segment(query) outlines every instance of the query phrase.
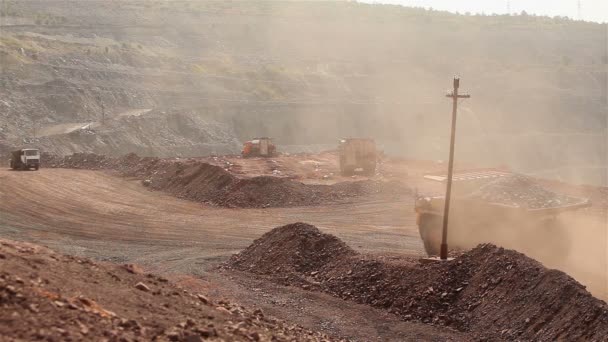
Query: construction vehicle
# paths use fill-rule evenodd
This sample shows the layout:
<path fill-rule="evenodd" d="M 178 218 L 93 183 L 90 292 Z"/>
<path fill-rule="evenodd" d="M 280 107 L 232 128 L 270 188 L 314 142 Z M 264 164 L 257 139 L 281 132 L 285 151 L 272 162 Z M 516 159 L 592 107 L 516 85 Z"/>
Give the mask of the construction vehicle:
<path fill-rule="evenodd" d="M 556 250 L 565 255 L 569 245 L 568 233 L 557 218 L 559 214 L 590 206 L 591 202 L 587 199 L 559 195 L 562 200 L 552 201 L 551 205 L 531 208 L 513 203 L 498 203 L 470 195 L 483 186 L 502 177 L 514 176 L 509 172 L 488 170 L 466 172 L 454 175 L 448 225 L 448 246 L 451 250 L 472 248 L 481 243 L 494 243 L 509 248 L 535 251 L 539 255 L 545 253 L 555 255 Z M 417 195 L 415 202 L 416 221 L 426 253 L 430 256 L 439 256 L 441 245 L 445 196 L 426 197 Z M 425 176 L 425 178 L 444 183 L 447 177 L 443 176 Z M 506 187 L 503 191 L 510 191 Z"/>
<path fill-rule="evenodd" d="M 248 141 L 243 144 L 242 155 L 243 158 L 254 157 L 273 157 L 276 153 L 276 147 L 272 142 L 271 138 L 265 137 L 255 138 L 252 140 Z"/>
<path fill-rule="evenodd" d="M 11 152 L 11 158 L 9 164 L 11 169 L 16 170 L 27 170 L 32 169 L 38 170 L 40 166 L 40 154 L 38 149 L 33 149 L 30 148 L 26 149 L 22 149 Z"/>
<path fill-rule="evenodd" d="M 338 151 L 339 151 L 340 171 L 343 176 L 349 176 L 353 175 L 358 171 L 366 175 L 374 175 L 376 170 L 377 157 L 377 153 L 375 141 L 373 139 L 361 138 L 349 138 L 340 140 Z"/>

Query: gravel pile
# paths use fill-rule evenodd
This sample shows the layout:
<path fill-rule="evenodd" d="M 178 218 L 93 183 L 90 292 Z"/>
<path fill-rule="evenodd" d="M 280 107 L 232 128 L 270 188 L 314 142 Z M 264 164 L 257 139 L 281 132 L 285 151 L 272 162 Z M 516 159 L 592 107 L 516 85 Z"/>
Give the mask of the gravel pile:
<path fill-rule="evenodd" d="M 263 274 L 276 274 L 288 276 L 297 276 L 290 281 L 297 280 L 299 274 L 305 275 L 321 268 L 332 262 L 356 255 L 356 252 L 335 236 L 322 233 L 314 226 L 303 223 L 296 223 L 273 229 L 254 241 L 250 247 L 231 258 L 230 263 L 233 267 L 243 270 L 249 270 Z M 259 253 L 264 249 L 267 253 Z"/>
<path fill-rule="evenodd" d="M 511 176 L 501 177 L 480 187 L 479 189 L 471 193 L 468 197 L 477 198 L 488 202 L 532 209 L 550 208 L 576 204 L 580 202 L 580 199 L 560 194 L 547 190 L 531 178 L 521 175 L 509 175 Z"/>
<path fill-rule="evenodd" d="M 322 291 L 344 299 L 384 309 L 406 320 L 451 327 L 485 340 L 603 340 L 608 334 L 608 306 L 588 293 L 583 286 L 563 272 L 549 269 L 520 253 L 490 245 L 481 245 L 461 255 L 451 262 L 423 264 L 414 259 L 364 256 L 356 253 L 335 237 L 322 233 L 314 227 L 301 223 L 277 228 L 263 236 L 242 252 L 232 258 L 225 267 L 250 272 L 284 285 L 300 286 L 305 289 Z M 333 249 L 335 257 L 330 256 Z"/>

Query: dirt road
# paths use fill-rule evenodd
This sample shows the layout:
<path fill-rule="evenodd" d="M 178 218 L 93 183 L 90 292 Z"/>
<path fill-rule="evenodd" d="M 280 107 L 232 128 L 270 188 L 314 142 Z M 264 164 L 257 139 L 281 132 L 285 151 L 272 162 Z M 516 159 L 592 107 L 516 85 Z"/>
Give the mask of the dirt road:
<path fill-rule="evenodd" d="M 63 123 L 45 126 L 39 129 L 34 135 L 39 138 L 49 136 L 65 134 L 68 134 L 81 129 L 97 129 L 102 123 L 97 121 L 90 122 Z M 133 116 L 137 116 L 144 115 L 152 109 L 133 109 L 126 111 L 113 115 L 112 115 L 110 119 L 117 119 L 123 117 Z"/>
<path fill-rule="evenodd" d="M 140 264 L 150 271 L 176 277 L 191 286 L 210 289 L 220 296 L 231 298 L 247 304 L 260 306 L 280 317 L 298 317 L 305 326 L 338 336 L 360 337 L 361 317 L 370 316 L 369 308 L 345 303 L 314 295 L 303 301 L 301 291 L 260 283 L 237 274 L 230 275 L 220 274 L 212 270 L 230 255 L 241 250 L 265 232 L 279 225 L 301 221 L 313 224 L 323 230 L 339 237 L 356 250 L 374 253 L 396 253 L 423 256 L 423 250 L 415 223 L 412 198 L 405 198 L 402 202 L 380 201 L 357 202 L 314 207 L 258 209 L 228 209 L 205 206 L 144 188 L 139 181 L 120 178 L 107 172 L 63 169 L 42 169 L 38 172 L 16 172 L 0 169 L 0 237 L 36 242 L 70 254 L 115 262 Z M 574 247 L 566 261 L 540 260 L 548 266 L 562 269 L 589 287 L 590 291 L 600 298 L 606 298 L 606 264 L 601 259 L 605 254 L 605 231 L 601 230 L 602 224 L 591 214 L 584 225 L 581 220 L 583 213 L 566 217 L 576 229 L 571 233 Z M 386 325 L 369 321 L 365 329 L 365 339 L 404 340 L 443 335 L 452 336 L 452 332 L 438 332 L 428 327 L 402 325 L 394 329 L 376 328 Z M 414 330 L 418 335 L 403 335 Z M 581 262 L 592 258 L 598 262 Z M 399 321 L 393 318 L 396 327 Z M 461 340 L 465 337 L 452 337 Z"/>
<path fill-rule="evenodd" d="M 415 225 L 411 203 L 372 202 L 298 208 L 266 209 L 227 209 L 207 207 L 148 190 L 136 181 L 127 180 L 101 172 L 60 169 L 44 169 L 38 172 L 22 172 L 0 171 L 0 229 L 3 235 L 15 238 L 39 241 L 65 249 L 76 249 L 69 252 L 99 257 L 99 246 L 113 257 L 158 267 L 158 260 L 170 260 L 161 267 L 178 270 L 192 263 L 192 258 L 198 261 L 227 256 L 242 249 L 264 232 L 282 224 L 304 221 L 314 224 L 338 236 L 361 251 L 392 252 L 422 255 L 422 248 Z"/>
<path fill-rule="evenodd" d="M 396 317 L 365 306 L 342 301 L 323 294 L 309 293 L 300 289 L 278 286 L 235 274 L 218 273 L 212 270 L 216 265 L 247 246 L 264 232 L 280 224 L 302 221 L 311 222 L 342 238 L 356 249 L 366 252 L 404 253 L 422 255 L 423 251 L 418 235 L 410 203 L 372 202 L 309 208 L 267 209 L 226 209 L 206 207 L 146 189 L 138 182 L 116 177 L 104 172 L 61 169 L 43 169 L 38 172 L 22 172 L 0 171 L 0 235 L 11 239 L 31 241 L 71 254 L 122 263 L 142 264 L 146 270 L 171 276 L 182 285 L 196 290 L 203 289 L 217 297 L 225 297 L 243 304 L 261 308 L 277 317 L 291 317 L 301 325 L 336 336 L 346 337 L 356 340 L 468 340 L 465 335 L 450 330 L 401 321 Z"/>
<path fill-rule="evenodd" d="M 81 122 L 79 123 L 65 123 L 52 125 L 43 127 L 36 132 L 35 137 L 43 137 L 62 134 L 67 134 L 77 130 L 82 129 L 90 125 L 90 123 Z"/>

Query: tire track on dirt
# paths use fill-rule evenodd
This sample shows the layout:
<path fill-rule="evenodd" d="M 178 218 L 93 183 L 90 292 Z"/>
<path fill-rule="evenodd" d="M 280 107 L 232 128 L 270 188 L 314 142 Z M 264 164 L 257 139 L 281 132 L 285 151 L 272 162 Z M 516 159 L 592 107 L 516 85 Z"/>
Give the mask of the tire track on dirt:
<path fill-rule="evenodd" d="M 320 207 L 257 209 L 230 209 L 210 207 L 172 197 L 163 193 L 150 191 L 135 181 L 117 177 L 105 172 L 59 169 L 44 169 L 38 172 L 20 172 L 0 171 L 0 193 L 4 199 L 0 205 L 0 220 L 4 225 L 17 228 L 24 238 L 54 238 L 58 236 L 121 243 L 147 245 L 194 246 L 201 249 L 201 254 L 209 253 L 226 255 L 245 247 L 254 239 L 277 225 L 301 221 L 311 222 L 357 246 L 364 251 L 422 253 L 412 213 L 407 207 L 408 203 L 399 203 L 376 201 L 364 203 L 350 203 Z"/>

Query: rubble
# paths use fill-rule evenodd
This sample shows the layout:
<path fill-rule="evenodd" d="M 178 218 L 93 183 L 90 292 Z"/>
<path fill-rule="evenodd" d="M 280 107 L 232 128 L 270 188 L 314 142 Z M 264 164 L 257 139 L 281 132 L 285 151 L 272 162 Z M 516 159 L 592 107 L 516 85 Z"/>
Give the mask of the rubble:
<path fill-rule="evenodd" d="M 144 275 L 132 272 L 124 266 L 100 263 L 59 254 L 37 246 L 0 239 L 0 252 L 7 257 L 0 265 L 0 322 L 0 340 L 30 341 L 35 340 L 62 341 L 68 340 L 115 341 L 197 341 L 211 339 L 225 341 L 247 341 L 251 340 L 274 341 L 332 341 L 337 340 L 326 335 L 259 314 L 258 310 L 250 311 L 233 303 L 223 303 L 220 310 L 191 299 L 208 297 L 201 294 L 195 295 L 162 281 L 160 277 Z M 127 284 L 137 283 L 139 289 L 145 282 L 161 290 L 152 296 Z M 38 267 L 52 261 L 53 267 Z M 181 292 L 184 296 L 173 296 L 172 292 Z M 114 278 L 113 274 L 120 274 L 121 281 Z M 41 281 L 25 281 L 33 277 Z"/>
<path fill-rule="evenodd" d="M 421 263 L 414 259 L 363 255 L 356 253 L 337 238 L 323 233 L 313 226 L 300 223 L 276 228 L 255 241 L 251 246 L 231 258 L 225 267 L 252 273 L 281 284 L 322 291 L 344 299 L 384 309 L 404 319 L 451 327 L 485 340 L 599 340 L 608 335 L 608 305 L 592 296 L 583 286 L 561 271 L 547 269 L 542 264 L 517 252 L 490 245 L 481 245 L 460 255 L 452 261 L 443 263 Z"/>

